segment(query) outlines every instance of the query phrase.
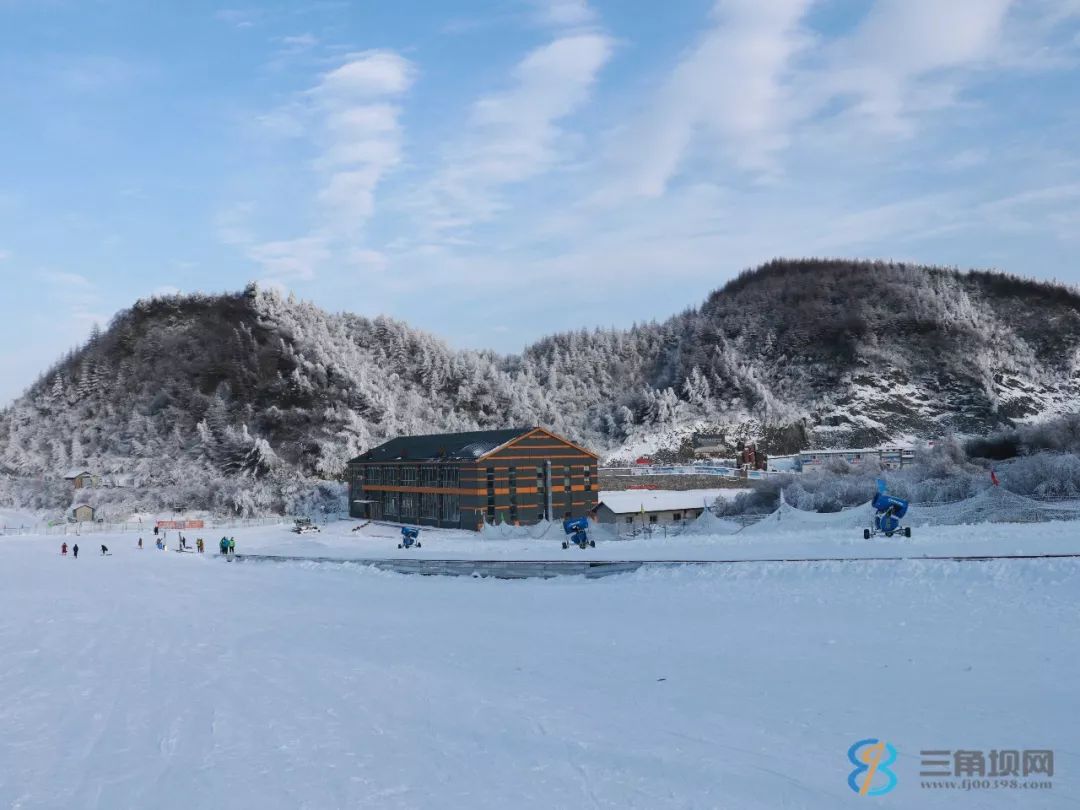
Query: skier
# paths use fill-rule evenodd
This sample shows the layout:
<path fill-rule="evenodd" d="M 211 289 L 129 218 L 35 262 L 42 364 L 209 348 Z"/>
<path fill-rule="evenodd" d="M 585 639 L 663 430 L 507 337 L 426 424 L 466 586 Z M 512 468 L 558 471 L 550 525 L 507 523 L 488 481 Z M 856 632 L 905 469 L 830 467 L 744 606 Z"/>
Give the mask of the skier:
<path fill-rule="evenodd" d="M 159 527 L 155 525 L 154 530 L 153 528 L 153 533 L 155 537 L 158 537 L 159 533 Z"/>
<path fill-rule="evenodd" d="M 197 538 L 196 545 L 197 553 L 204 553 L 204 542 L 202 538 Z"/>
<path fill-rule="evenodd" d="M 228 556 L 231 561 L 235 556 L 235 538 L 230 537 L 228 541 Z"/>
<path fill-rule="evenodd" d="M 222 556 L 226 556 L 228 551 L 228 540 L 226 537 L 222 537 L 219 543 L 219 550 Z"/>
<path fill-rule="evenodd" d="M 62 556 L 66 556 L 68 552 L 68 547 L 66 542 L 63 542 L 61 548 L 61 554 Z"/>
<path fill-rule="evenodd" d="M 73 545 L 72 550 L 74 558 L 77 558 L 79 549 L 78 545 L 77 543 Z"/>
<path fill-rule="evenodd" d="M 108 549 L 106 545 L 102 544 L 101 545 L 101 555 L 104 556 L 108 554 Z"/>
<path fill-rule="evenodd" d="M 140 551 L 143 547 L 143 541 L 141 537 L 138 539 L 138 543 L 137 546 Z"/>

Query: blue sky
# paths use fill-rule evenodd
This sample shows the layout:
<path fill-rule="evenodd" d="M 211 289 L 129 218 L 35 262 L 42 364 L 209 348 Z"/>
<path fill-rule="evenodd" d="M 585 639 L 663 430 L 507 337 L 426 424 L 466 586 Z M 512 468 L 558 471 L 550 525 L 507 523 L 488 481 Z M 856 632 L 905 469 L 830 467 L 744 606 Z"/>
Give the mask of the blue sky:
<path fill-rule="evenodd" d="M 9 401 L 52 361 L 133 300 L 168 290 L 236 290 L 250 280 L 281 287 L 333 310 L 391 314 L 461 345 L 511 351 L 550 331 L 662 318 L 694 304 L 741 269 L 778 256 L 863 256 L 985 268 L 1080 284 L 1080 2 L 1076 0 L 858 0 L 515 0 L 227 3 L 100 0 L 0 0 L 0 403 Z"/>

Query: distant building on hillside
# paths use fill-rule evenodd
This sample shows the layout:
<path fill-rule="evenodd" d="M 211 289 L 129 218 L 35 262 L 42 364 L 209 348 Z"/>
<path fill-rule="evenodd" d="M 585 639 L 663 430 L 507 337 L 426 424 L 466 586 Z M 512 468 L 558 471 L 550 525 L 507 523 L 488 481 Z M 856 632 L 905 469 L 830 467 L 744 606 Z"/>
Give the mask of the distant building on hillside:
<path fill-rule="evenodd" d="M 853 466 L 859 466 L 872 461 L 878 463 L 885 469 L 899 469 L 914 462 L 914 449 L 908 447 L 890 446 L 877 448 L 845 449 L 828 449 L 806 450 L 799 453 L 799 467 L 804 472 L 819 468 L 834 460 L 843 461 Z"/>
<path fill-rule="evenodd" d="M 663 490 L 633 490 L 603 492 L 597 510 L 597 519 L 599 523 L 612 525 L 620 533 L 653 529 L 664 526 L 681 526 L 684 522 L 698 518 L 707 507 L 706 499 L 700 492 Z"/>
<path fill-rule="evenodd" d="M 767 472 L 797 472 L 799 468 L 799 455 L 772 455 L 767 458 Z"/>
<path fill-rule="evenodd" d="M 79 504 L 72 511 L 72 516 L 76 522 L 82 523 L 85 522 L 94 522 L 96 517 L 96 511 L 94 507 L 86 504 Z"/>
<path fill-rule="evenodd" d="M 350 514 L 355 518 L 451 528 L 479 529 L 484 521 L 526 524 L 586 515 L 596 509 L 598 484 L 597 455 L 545 429 L 539 427 L 400 437 L 370 450 L 349 462 Z"/>
<path fill-rule="evenodd" d="M 725 458 L 730 455 L 731 451 L 725 436 L 710 434 L 698 434 L 693 437 L 693 453 L 696 458 L 712 459 L 720 457 Z"/>
<path fill-rule="evenodd" d="M 78 490 L 89 487 L 95 487 L 99 485 L 100 479 L 87 469 L 83 468 L 74 468 L 65 474 L 64 479 L 72 483 L 73 487 Z"/>

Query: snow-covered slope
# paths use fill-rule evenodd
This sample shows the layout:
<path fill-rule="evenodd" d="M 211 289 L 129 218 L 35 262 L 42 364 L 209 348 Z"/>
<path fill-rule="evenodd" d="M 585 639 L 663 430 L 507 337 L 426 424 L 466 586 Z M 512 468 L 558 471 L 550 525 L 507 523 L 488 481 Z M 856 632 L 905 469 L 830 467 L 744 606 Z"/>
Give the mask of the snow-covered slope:
<path fill-rule="evenodd" d="M 432 336 L 388 319 L 335 314 L 252 287 L 236 295 L 173 297 L 139 302 L 84 347 L 51 368 L 25 396 L 0 415 L 0 500 L 34 508 L 56 506 L 71 492 L 54 478 L 75 463 L 131 485 L 148 508 L 186 507 L 258 513 L 295 504 L 314 480 L 340 476 L 348 458 L 389 437 L 409 433 L 540 424 L 587 444 L 608 458 L 679 448 L 697 431 L 726 433 L 732 446 L 741 438 L 761 440 L 771 453 L 790 451 L 807 443 L 872 445 L 888 439 L 984 431 L 1012 419 L 1043 417 L 1074 407 L 1080 396 L 1080 296 L 1072 289 L 999 275 L 884 263 L 818 260 L 772 262 L 725 285 L 698 307 L 659 324 L 561 334 L 539 341 L 517 356 L 454 350 Z"/>

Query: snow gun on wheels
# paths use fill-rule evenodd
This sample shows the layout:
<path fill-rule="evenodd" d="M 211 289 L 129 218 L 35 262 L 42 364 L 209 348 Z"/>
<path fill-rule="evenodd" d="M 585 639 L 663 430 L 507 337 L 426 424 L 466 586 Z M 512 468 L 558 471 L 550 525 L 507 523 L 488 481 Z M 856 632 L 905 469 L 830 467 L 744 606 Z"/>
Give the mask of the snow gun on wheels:
<path fill-rule="evenodd" d="M 569 539 L 562 542 L 562 549 L 568 549 L 571 541 L 582 550 L 588 547 L 595 547 L 595 541 L 589 539 L 587 535 L 588 520 L 585 516 L 580 518 L 564 520 L 563 526 L 565 532 Z"/>
<path fill-rule="evenodd" d="M 410 549 L 414 546 L 419 549 L 422 546 L 418 539 L 420 532 L 420 528 L 404 526 L 401 530 L 402 537 L 402 541 L 398 546 L 399 549 Z"/>
<path fill-rule="evenodd" d="M 874 512 L 871 522 L 871 528 L 864 530 L 864 539 L 868 539 L 879 534 L 883 534 L 887 537 L 891 537 L 895 534 L 901 534 L 905 537 L 911 537 L 911 529 L 901 525 L 901 521 L 906 515 L 909 505 L 907 500 L 887 494 L 884 481 L 878 480 L 878 490 L 871 503 Z"/>

